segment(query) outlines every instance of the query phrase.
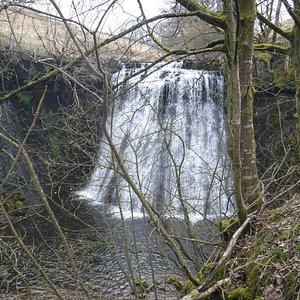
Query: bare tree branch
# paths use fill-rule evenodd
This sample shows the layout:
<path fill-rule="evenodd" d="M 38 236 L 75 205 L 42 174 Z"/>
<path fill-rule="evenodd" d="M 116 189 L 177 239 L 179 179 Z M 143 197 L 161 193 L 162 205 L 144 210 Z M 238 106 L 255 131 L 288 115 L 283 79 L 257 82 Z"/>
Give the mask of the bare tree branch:
<path fill-rule="evenodd" d="M 226 26 L 224 15 L 212 12 L 207 7 L 203 6 L 202 6 L 197 2 L 193 0 L 177 0 L 175 1 L 184 7 L 189 11 L 194 12 L 195 12 L 198 17 L 208 23 L 221 28 L 225 30 Z"/>
<path fill-rule="evenodd" d="M 262 13 L 257 12 L 257 16 L 259 20 L 260 20 L 269 27 L 280 35 L 287 39 L 289 42 L 293 41 L 293 33 L 292 31 L 286 32 L 288 31 L 285 31 L 261 14 Z"/>

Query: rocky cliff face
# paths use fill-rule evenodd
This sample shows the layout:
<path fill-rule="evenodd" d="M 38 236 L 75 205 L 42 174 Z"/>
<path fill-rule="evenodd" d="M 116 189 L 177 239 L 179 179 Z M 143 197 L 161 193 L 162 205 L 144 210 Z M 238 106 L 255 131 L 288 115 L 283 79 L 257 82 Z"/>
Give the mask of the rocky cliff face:
<path fill-rule="evenodd" d="M 18 150 L 17 148 L 0 138 L 0 184 L 4 183 L 3 190 L 12 197 L 18 193 L 18 198 L 24 199 L 24 198 L 28 199 L 28 203 L 29 205 L 33 204 L 31 200 L 33 200 L 32 186 L 30 176 L 22 156 L 19 157 L 12 170 L 11 168 L 14 162 L 14 158 L 17 156 Z M 16 116 L 14 112 L 14 108 L 11 102 L 6 102 L 1 105 L 0 132 L 2 134 L 4 134 L 16 140 L 22 141 L 26 135 L 20 129 L 16 122 Z"/>
<path fill-rule="evenodd" d="M 74 80 L 62 74 L 50 77 L 28 89 L 15 95 L 1 105 L 2 115 L 0 120 L 2 134 L 9 134 L 14 138 L 21 142 L 24 138 L 33 121 L 34 115 L 46 86 L 47 90 L 43 104 L 35 125 L 26 142 L 26 146 L 36 167 L 40 179 L 46 191 L 51 197 L 59 193 L 69 192 L 71 188 L 78 189 L 89 179 L 89 175 L 94 164 L 99 138 L 99 121 L 101 114 L 101 104 L 81 87 L 80 83 L 97 94 L 101 96 L 102 92 L 102 84 L 100 79 L 92 76 L 86 65 L 81 63 L 78 58 L 69 74 Z M 0 11 L 0 47 L 1 51 L 0 62 L 1 83 L 0 97 L 27 84 L 56 67 L 60 67 L 79 57 L 81 51 L 86 52 L 90 64 L 96 65 L 95 55 L 90 50 L 95 46 L 93 36 L 90 32 L 73 22 L 68 25 L 77 42 L 72 39 L 72 35 L 58 18 L 15 6 L 10 6 Z M 124 36 L 116 38 L 113 34 L 107 34 L 99 32 L 96 36 L 98 48 L 98 56 L 105 71 L 109 73 L 116 72 L 119 68 L 120 62 L 141 61 L 152 61 L 159 58 L 163 55 L 155 46 Z M 5 184 L 5 194 L 16 188 L 25 191 L 25 185 L 32 191 L 31 181 L 24 164 L 19 162 L 10 181 Z M 17 150 L 2 141 L 0 157 L 1 161 L 0 180 L 3 181 L 9 169 Z M 37 202 L 36 198 L 31 194 L 25 197 L 30 205 Z"/>
<path fill-rule="evenodd" d="M 295 94 L 293 67 L 287 65 L 286 56 L 279 54 L 272 55 L 264 53 L 256 53 L 254 73 L 256 96 L 254 100 L 254 114 L 255 136 L 257 147 L 257 156 L 260 175 L 266 187 L 267 191 L 266 197 L 271 200 L 275 195 L 277 200 L 277 205 L 291 196 L 296 192 L 298 192 L 296 188 L 288 189 L 286 188 L 293 186 L 298 180 L 297 170 L 293 167 L 297 162 L 295 132 L 295 126 L 296 122 L 295 115 L 296 110 L 294 94 Z M 278 198 L 278 194 L 283 195 Z"/>
<path fill-rule="evenodd" d="M 57 75 L 13 96 L 8 100 L 1 103 L 0 132 L 21 144 L 29 131 L 25 144 L 25 147 L 31 158 L 40 180 L 45 190 L 50 197 L 56 197 L 60 194 L 69 194 L 70 190 L 80 188 L 87 181 L 95 163 L 99 140 L 99 124 L 101 116 L 101 104 L 94 96 L 89 96 L 80 86 L 79 81 L 71 81 L 63 75 Z M 1 95 L 5 95 L 30 81 L 41 73 L 47 72 L 49 68 L 22 55 L 12 57 L 3 55 L 1 59 L 2 83 Z M 18 190 L 27 199 L 26 203 L 32 205 L 39 202 L 33 192 L 32 181 L 21 156 L 13 170 L 13 175 L 9 180 L 5 180 L 5 194 Z M 14 146 L 10 145 L 2 139 L 0 143 L 0 158 L 1 162 L 0 177 L 2 183 L 7 174 L 18 151 Z M 80 65 L 73 69 L 73 77 L 85 82 L 86 86 L 101 96 L 102 92 L 102 82 L 97 78 L 83 72 Z M 36 113 L 38 114 L 34 125 L 31 129 Z M 40 101 L 42 101 L 41 109 L 37 112 Z M 45 97 L 42 96 L 45 91 Z"/>

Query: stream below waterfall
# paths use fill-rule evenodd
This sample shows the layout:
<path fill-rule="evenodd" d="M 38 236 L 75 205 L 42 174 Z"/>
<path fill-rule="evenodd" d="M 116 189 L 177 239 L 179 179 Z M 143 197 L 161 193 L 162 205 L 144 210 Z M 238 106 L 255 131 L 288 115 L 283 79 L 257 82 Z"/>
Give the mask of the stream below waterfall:
<path fill-rule="evenodd" d="M 175 276 L 184 283 L 183 271 L 177 265 L 175 256 L 165 242 L 146 219 L 139 219 L 121 221 L 110 215 L 105 215 L 94 206 L 92 212 L 88 206 L 80 206 L 81 212 L 77 215 L 77 209 L 67 208 L 73 215 L 67 214 L 63 211 L 55 213 L 59 216 L 58 220 L 64 231 L 73 252 L 74 258 L 82 279 L 96 299 L 107 300 L 117 300 L 121 299 L 128 300 L 138 299 L 157 300 L 174 300 L 181 299 L 182 295 L 173 285 L 167 283 L 167 278 Z M 22 229 L 27 228 L 23 235 L 30 250 L 46 272 L 53 284 L 66 295 L 66 299 L 86 299 L 73 275 L 64 249 L 51 225 L 43 215 L 25 219 L 18 224 Z M 45 282 L 39 273 L 18 250 L 17 244 L 13 242 L 10 246 L 18 257 L 17 266 L 19 273 L 15 274 L 11 271 L 8 279 L 10 287 L 14 287 L 16 297 L 10 293 L 0 294 L 0 299 L 11 300 L 19 299 L 28 297 L 28 287 L 30 287 L 30 299 L 54 299 L 53 294 L 49 293 L 49 289 L 45 289 Z M 208 222 L 204 223 L 199 222 L 195 226 L 199 238 L 218 243 L 216 228 Z M 145 283 L 145 292 L 137 294 L 137 298 L 132 292 L 132 284 L 133 280 L 137 282 L 141 281 Z M 176 232 L 185 236 L 181 224 L 172 222 L 165 225 L 171 228 L 176 228 Z M 207 245 L 203 245 L 200 252 L 210 254 L 213 248 Z M 191 269 L 195 273 L 196 265 L 189 263 Z M 187 242 L 184 246 L 188 249 L 193 249 Z M 23 281 L 24 277 L 17 275 L 22 274 L 26 279 L 26 283 Z M 75 213 L 79 219 L 74 218 Z M 74 203 L 75 207 L 80 203 Z"/>

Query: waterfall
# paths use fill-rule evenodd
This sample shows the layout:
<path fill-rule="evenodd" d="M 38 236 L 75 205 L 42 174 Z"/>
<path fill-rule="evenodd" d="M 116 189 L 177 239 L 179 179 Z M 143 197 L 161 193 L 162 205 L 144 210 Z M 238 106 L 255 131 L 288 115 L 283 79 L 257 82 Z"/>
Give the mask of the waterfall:
<path fill-rule="evenodd" d="M 181 217 L 184 210 L 188 212 L 191 219 L 196 220 L 209 216 L 219 216 L 228 209 L 229 196 L 231 189 L 230 161 L 227 154 L 224 114 L 224 83 L 222 74 L 216 71 L 194 70 L 183 69 L 179 62 L 164 65 L 160 64 L 141 72 L 148 64 L 139 64 L 125 65 L 121 71 L 113 76 L 114 84 L 122 82 L 119 86 L 112 100 L 110 115 L 107 126 L 111 129 L 112 139 L 124 161 L 130 175 L 145 195 L 148 201 L 159 215 L 171 217 Z M 104 139 L 100 145 L 98 164 L 89 184 L 77 194 L 93 203 L 103 207 L 111 213 L 119 214 L 121 209 L 124 217 L 141 217 L 144 213 L 139 201 L 120 173 L 117 163 L 113 158 L 108 143 Z"/>

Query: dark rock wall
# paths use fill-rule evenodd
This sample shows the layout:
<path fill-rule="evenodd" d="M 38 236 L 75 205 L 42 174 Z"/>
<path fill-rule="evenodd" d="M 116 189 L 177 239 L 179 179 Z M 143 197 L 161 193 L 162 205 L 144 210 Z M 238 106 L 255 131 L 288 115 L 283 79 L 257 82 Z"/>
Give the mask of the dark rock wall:
<path fill-rule="evenodd" d="M 1 139 L 0 140 L 0 185 L 4 180 L 6 178 L 4 186 L 5 196 L 12 197 L 16 193 L 20 194 L 22 198 L 28 199 L 28 204 L 30 205 L 34 203 L 33 188 L 31 178 L 23 158 L 22 155 L 19 158 L 12 171 L 11 168 L 14 162 L 14 159 L 17 155 L 18 149 L 9 143 Z M 1 114 L 0 133 L 10 137 L 11 139 L 22 141 L 25 136 L 25 132 L 21 131 L 19 127 L 16 122 L 16 117 L 14 112 L 14 108 L 11 102 L 7 101 L 1 105 Z M 8 177 L 7 176 L 8 174 L 12 174 Z"/>
<path fill-rule="evenodd" d="M 284 201 L 291 196 L 297 191 L 292 187 L 298 179 L 299 175 L 295 169 L 297 164 L 296 157 L 295 123 L 296 124 L 295 114 L 296 110 L 295 105 L 295 92 L 293 64 L 286 55 L 275 53 L 255 52 L 253 76 L 256 92 L 256 96 L 254 102 L 254 115 L 255 135 L 257 146 L 257 156 L 260 175 L 267 189 L 267 198 L 272 199 L 276 195 L 282 194 L 282 196 L 277 198 L 279 202 Z"/>
<path fill-rule="evenodd" d="M 46 87 L 47 91 L 35 125 L 26 142 L 26 148 L 29 153 L 41 183 L 48 196 L 56 198 L 60 195 L 68 195 L 71 190 L 80 188 L 88 181 L 96 161 L 98 147 L 100 135 L 99 122 L 101 118 L 101 104 L 98 99 L 81 88 L 79 84 L 60 74 L 40 83 L 2 103 L 1 108 L 0 129 L 2 133 L 11 135 L 15 139 L 22 142 L 33 121 L 36 110 Z M 21 86 L 51 69 L 48 65 L 36 62 L 24 56 L 14 57 L 7 56 L 0 59 L 1 67 L 2 88 L 0 90 L 0 96 Z M 14 175 L 5 186 L 4 194 L 16 188 L 27 194 L 26 190 L 34 191 L 28 171 L 21 158 L 14 171 Z M 81 67 L 77 66 L 70 75 L 100 96 L 102 95 L 102 81 L 87 72 L 83 72 Z M 0 178 L 2 182 L 18 150 L 0 140 L 0 158 L 1 162 L 0 173 Z M 29 205 L 39 202 L 38 197 L 32 195 L 25 195 Z"/>
<path fill-rule="evenodd" d="M 267 197 L 270 199 L 276 195 L 285 191 L 298 179 L 295 177 L 296 173 L 289 173 L 292 167 L 296 165 L 295 156 L 296 151 L 295 128 L 295 101 L 293 93 L 288 93 L 284 92 L 276 94 L 264 93 L 257 94 L 254 104 L 254 117 L 255 135 L 257 147 L 257 151 L 258 167 L 260 175 L 267 188 Z M 278 200 L 286 201 L 288 193 Z M 295 192 L 292 188 L 291 193 Z"/>

